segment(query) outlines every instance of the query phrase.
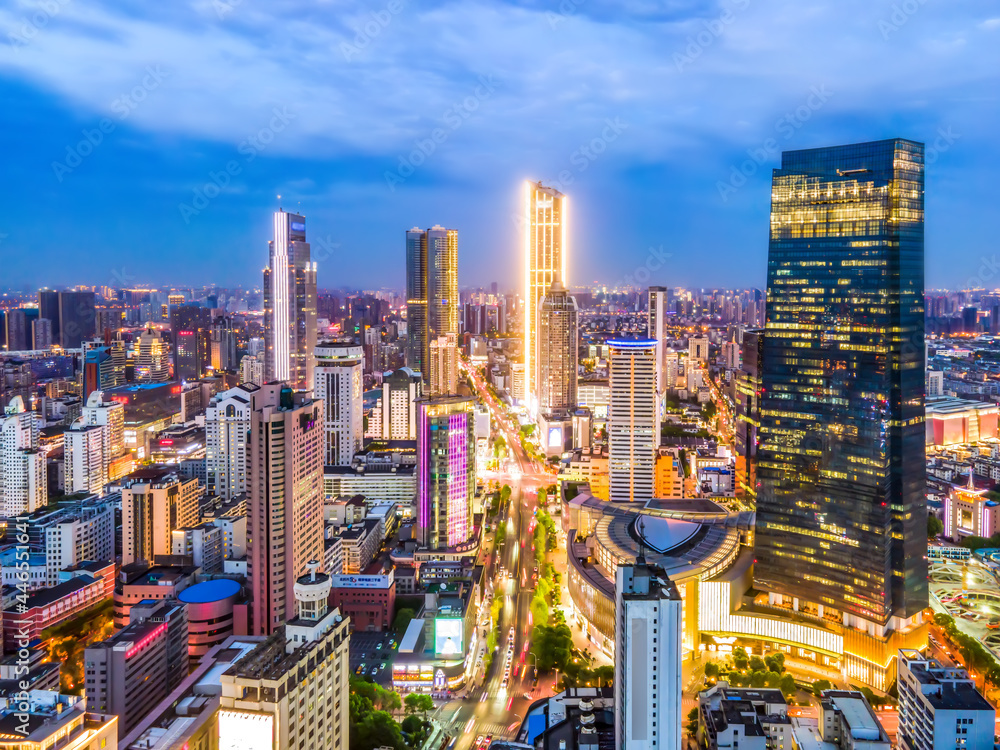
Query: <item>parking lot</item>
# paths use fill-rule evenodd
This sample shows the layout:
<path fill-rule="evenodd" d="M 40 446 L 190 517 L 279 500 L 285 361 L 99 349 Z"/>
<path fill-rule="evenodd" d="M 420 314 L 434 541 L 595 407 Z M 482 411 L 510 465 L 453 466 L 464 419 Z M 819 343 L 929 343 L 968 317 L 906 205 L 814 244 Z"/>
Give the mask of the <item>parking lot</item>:
<path fill-rule="evenodd" d="M 390 685 L 392 680 L 392 662 L 395 651 L 390 646 L 391 633 L 383 632 L 358 632 L 351 635 L 349 646 L 349 666 L 352 674 L 359 677 L 363 676 L 385 686 Z M 363 663 L 363 673 L 357 672 Z M 382 649 L 378 648 L 381 643 Z"/>

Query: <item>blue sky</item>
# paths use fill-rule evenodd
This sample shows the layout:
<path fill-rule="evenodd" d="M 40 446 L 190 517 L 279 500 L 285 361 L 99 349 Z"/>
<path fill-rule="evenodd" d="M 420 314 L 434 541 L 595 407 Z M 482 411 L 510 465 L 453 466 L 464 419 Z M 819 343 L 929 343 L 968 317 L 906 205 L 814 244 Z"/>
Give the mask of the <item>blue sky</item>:
<path fill-rule="evenodd" d="M 0 286 L 85 283 L 257 284 L 266 261 L 269 217 L 278 203 L 307 215 L 310 240 L 325 247 L 319 273 L 321 287 L 402 286 L 404 230 L 439 223 L 460 230 L 461 284 L 519 284 L 517 212 L 523 178 L 558 183 L 571 198 L 571 284 L 624 280 L 695 286 L 760 286 L 764 281 L 770 172 L 782 150 L 901 136 L 927 142 L 930 153 L 927 180 L 927 285 L 957 285 L 994 268 L 1000 39 L 1000 8 L 992 2 L 748 0 L 389 1 L 259 0 L 7 0 L 0 4 L 0 88 L 4 178 L 0 183 Z"/>

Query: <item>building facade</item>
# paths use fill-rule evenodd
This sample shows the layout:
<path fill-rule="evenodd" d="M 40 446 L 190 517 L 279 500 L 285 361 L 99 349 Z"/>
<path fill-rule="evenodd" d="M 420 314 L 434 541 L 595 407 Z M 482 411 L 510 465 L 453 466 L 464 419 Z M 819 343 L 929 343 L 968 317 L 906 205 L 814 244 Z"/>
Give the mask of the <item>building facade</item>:
<path fill-rule="evenodd" d="M 47 477 L 44 453 L 39 452 L 39 426 L 34 413 L 25 409 L 23 399 L 16 395 L 5 409 L 4 414 L 0 419 L 0 513 L 7 518 L 12 518 L 45 506 L 48 502 Z"/>
<path fill-rule="evenodd" d="M 168 556 L 173 552 L 172 534 L 177 529 L 197 525 L 199 517 L 199 503 L 203 490 L 197 479 L 184 479 L 177 472 L 160 469 L 139 470 L 124 481 L 122 488 L 122 564 L 127 565 L 137 561 L 144 561 L 152 565 L 157 555 Z"/>
<path fill-rule="evenodd" d="M 578 307 L 575 298 L 565 289 L 557 272 L 555 279 L 541 300 L 538 313 L 537 386 L 539 414 L 545 414 L 575 409 L 577 404 L 578 328 Z"/>
<path fill-rule="evenodd" d="M 457 272 L 458 264 L 457 231 L 436 225 L 427 231 L 414 227 L 406 232 L 407 306 L 407 333 L 406 366 L 421 373 L 425 380 L 429 378 L 430 342 L 449 333 L 458 335 L 458 291 Z"/>
<path fill-rule="evenodd" d="M 205 413 L 205 455 L 207 491 L 228 500 L 247 491 L 249 434 L 251 423 L 251 395 L 258 387 L 247 384 L 242 384 L 234 388 L 218 394 L 211 399 Z"/>
<path fill-rule="evenodd" d="M 429 365 L 428 396 L 434 396 L 450 395 L 457 393 L 458 376 L 458 348 L 456 336 L 451 333 L 432 339 L 429 348 Z"/>
<path fill-rule="evenodd" d="M 314 397 L 323 401 L 324 463 L 331 466 L 349 466 L 355 454 L 362 449 L 364 432 L 363 421 L 363 370 L 364 356 L 363 347 L 348 343 L 324 342 L 317 347 L 315 353 L 315 377 Z"/>
<path fill-rule="evenodd" d="M 651 339 L 632 340 L 616 339 L 608 341 L 610 352 L 609 372 L 610 378 L 610 404 L 607 428 L 610 443 L 609 458 L 610 499 L 614 501 L 647 501 L 653 497 L 655 457 L 659 441 L 659 415 L 656 390 L 656 360 L 657 342 Z"/>

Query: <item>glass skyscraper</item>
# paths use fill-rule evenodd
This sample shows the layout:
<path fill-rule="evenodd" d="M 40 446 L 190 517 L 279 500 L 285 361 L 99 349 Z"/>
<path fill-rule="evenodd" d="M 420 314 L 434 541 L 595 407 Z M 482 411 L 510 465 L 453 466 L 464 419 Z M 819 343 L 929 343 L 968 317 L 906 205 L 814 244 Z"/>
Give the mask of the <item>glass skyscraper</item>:
<path fill-rule="evenodd" d="M 782 167 L 773 172 L 765 335 L 762 353 L 762 390 L 755 551 L 755 585 L 772 595 L 772 603 L 815 617 L 838 621 L 882 638 L 927 606 L 923 344 L 924 332 L 924 145 L 906 140 L 892 140 L 782 153 Z"/>
<path fill-rule="evenodd" d="M 457 337 L 459 333 L 457 268 L 458 264 L 457 231 L 437 225 L 425 231 L 415 228 L 406 232 L 407 291 L 407 339 L 406 366 L 420 372 L 426 382 L 429 378 L 430 352 L 430 341 L 452 333 Z"/>
<path fill-rule="evenodd" d="M 449 395 L 417 400 L 417 540 L 428 549 L 455 548 L 467 543 L 473 530 L 473 501 L 476 485 L 476 454 L 474 401 L 467 397 Z"/>

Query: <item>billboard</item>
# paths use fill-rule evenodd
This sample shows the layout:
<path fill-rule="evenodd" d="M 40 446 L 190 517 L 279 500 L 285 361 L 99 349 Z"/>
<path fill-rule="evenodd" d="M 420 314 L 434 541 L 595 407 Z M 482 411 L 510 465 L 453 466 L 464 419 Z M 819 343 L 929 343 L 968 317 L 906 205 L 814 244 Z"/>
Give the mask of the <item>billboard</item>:
<path fill-rule="evenodd" d="M 460 658 L 464 652 L 464 638 L 463 627 L 464 623 L 462 619 L 453 617 L 447 618 L 440 617 L 435 619 L 434 639 L 435 655 L 439 657 L 452 658 Z"/>
<path fill-rule="evenodd" d="M 548 437 L 548 448 L 562 448 L 564 444 L 563 437 L 563 430 L 561 426 L 554 426 L 549 428 Z"/>
<path fill-rule="evenodd" d="M 274 732 L 274 716 L 270 714 L 255 713 L 227 710 L 219 710 L 218 715 L 219 741 L 219 750 L 273 750 L 275 745 Z"/>

